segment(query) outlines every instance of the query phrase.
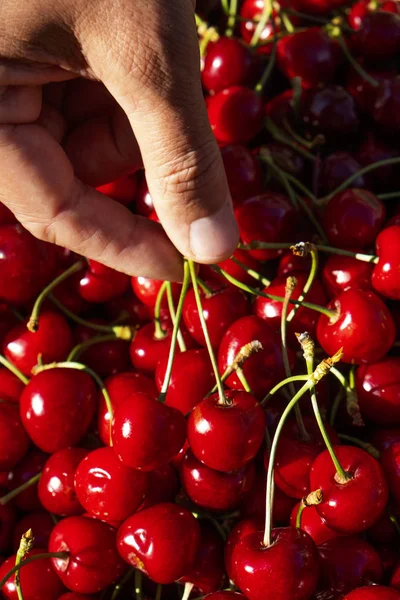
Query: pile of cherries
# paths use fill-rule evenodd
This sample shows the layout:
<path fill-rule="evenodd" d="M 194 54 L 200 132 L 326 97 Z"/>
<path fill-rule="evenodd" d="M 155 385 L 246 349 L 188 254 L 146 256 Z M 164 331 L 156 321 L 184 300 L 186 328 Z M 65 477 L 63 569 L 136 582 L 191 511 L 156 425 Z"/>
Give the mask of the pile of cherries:
<path fill-rule="evenodd" d="M 242 240 L 234 256 L 218 265 L 198 267 L 186 259 L 183 284 L 128 276 L 33 238 L 4 206 L 0 205 L 0 595 L 5 600 L 166 600 L 196 598 L 216 600 L 400 600 L 400 143 L 400 3 L 396 0 L 281 0 L 224 0 L 210 13 L 197 15 L 203 83 L 209 119 L 220 146 Z M 138 213 L 157 221 L 144 173 L 131 173 L 98 189 Z"/>

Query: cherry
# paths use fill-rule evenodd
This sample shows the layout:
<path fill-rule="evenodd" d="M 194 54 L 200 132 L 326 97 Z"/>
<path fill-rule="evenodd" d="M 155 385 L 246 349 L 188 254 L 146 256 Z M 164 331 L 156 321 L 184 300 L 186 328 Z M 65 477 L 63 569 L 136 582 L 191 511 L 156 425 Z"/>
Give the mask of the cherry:
<path fill-rule="evenodd" d="M 137 175 L 134 173 L 125 175 L 112 182 L 103 185 L 96 188 L 96 190 L 106 195 L 124 205 L 129 206 L 135 197 L 138 185 Z"/>
<path fill-rule="evenodd" d="M 382 586 L 378 586 L 374 585 L 360 588 L 354 590 L 345 596 L 344 600 L 400 600 L 400 593 L 392 588 Z"/>
<path fill-rule="evenodd" d="M 20 399 L 21 394 L 25 386 L 23 382 L 17 377 L 7 368 L 0 368 L 0 398 L 5 402 L 18 404 Z"/>
<path fill-rule="evenodd" d="M 246 270 L 236 263 L 232 259 L 228 259 L 220 263 L 219 264 L 220 268 L 239 281 L 249 285 L 254 285 L 254 278 L 248 274 Z M 259 262 L 251 256 L 248 251 L 237 249 L 232 256 L 247 267 L 257 272 L 259 270 L 260 266 Z M 226 286 L 227 281 L 224 277 L 224 282 Z M 213 271 L 214 275 L 219 276 Z M 220 278 L 219 283 L 223 280 Z"/>
<path fill-rule="evenodd" d="M 382 230 L 376 240 L 376 252 L 379 258 L 379 262 L 374 268 L 371 279 L 373 287 L 380 293 L 386 297 L 396 300 L 400 300 L 400 286 L 398 273 L 400 264 L 400 226 L 393 225 Z"/>
<path fill-rule="evenodd" d="M 35 476 L 42 472 L 48 458 L 48 455 L 36 449 L 31 449 L 28 453 L 8 475 L 8 491 L 11 491 L 30 481 Z M 21 492 L 15 497 L 14 501 L 17 507 L 26 512 L 38 511 L 43 509 L 40 501 L 38 497 L 38 483 L 31 485 L 26 489 Z"/>
<path fill-rule="evenodd" d="M 388 357 L 375 364 L 361 365 L 356 372 L 356 389 L 360 408 L 362 415 L 366 417 L 377 425 L 388 426 L 393 426 L 400 425 L 400 379 L 399 375 L 400 363 L 400 357 Z"/>
<path fill-rule="evenodd" d="M 153 381 L 142 373 L 130 372 L 124 372 L 111 376 L 105 380 L 104 384 L 110 397 L 112 407 L 114 411 L 121 404 L 133 394 L 137 392 L 143 392 L 152 396 L 157 396 L 157 390 Z M 104 445 L 109 445 L 110 441 L 110 415 L 103 394 L 99 391 L 98 398 L 98 418 L 97 425 L 100 438 Z"/>
<path fill-rule="evenodd" d="M 373 243 L 385 220 L 385 207 L 378 197 L 371 192 L 361 189 L 347 189 L 332 197 L 326 205 L 323 217 L 323 226 L 331 244 L 341 248 L 365 248 Z"/>
<path fill-rule="evenodd" d="M 47 548 L 51 532 L 54 526 L 54 522 L 50 514 L 42 510 L 27 514 L 20 519 L 15 526 L 12 538 L 12 545 L 13 551 L 17 551 L 20 545 L 22 535 L 30 529 L 34 532 L 35 546 L 40 547 Z M 10 506 L 9 504 L 4 506 Z"/>
<path fill-rule="evenodd" d="M 231 324 L 248 314 L 249 310 L 248 300 L 242 291 L 231 286 L 227 286 L 213 291 L 209 295 L 200 290 L 202 300 L 203 314 L 206 321 L 212 346 L 217 349 L 224 334 Z M 189 289 L 184 302 L 183 315 L 184 322 L 189 332 L 196 341 L 204 347 L 206 344 L 197 307 L 195 295 L 193 289 Z"/>
<path fill-rule="evenodd" d="M 32 562 L 23 567 L 20 571 L 20 584 L 24 599 L 27 600 L 57 600 L 64 590 L 62 582 L 53 569 L 49 558 L 43 558 Z M 12 575 L 1 589 L 5 598 L 9 600 L 18 600 L 17 590 L 15 584 L 15 575 Z M 0 567 L 0 580 L 15 566 L 16 556 L 15 555 L 8 558 Z M 35 548 L 26 555 L 29 558 L 46 552 L 46 549 Z"/>
<path fill-rule="evenodd" d="M 202 73 L 202 81 L 204 88 L 210 92 L 216 93 L 233 86 L 250 86 L 256 83 L 255 78 L 257 74 L 255 67 L 255 62 L 251 50 L 244 44 L 236 39 L 223 36 L 213 44 L 208 46 L 204 61 Z"/>
<path fill-rule="evenodd" d="M 331 11 L 339 8 L 342 6 L 347 4 L 345 0 L 292 0 L 289 4 L 295 10 L 311 14 L 324 14 Z"/>
<path fill-rule="evenodd" d="M 345 482 L 341 482 L 336 473 L 335 467 L 327 449 L 317 457 L 312 466 L 310 474 L 310 490 L 322 489 L 323 501 L 316 507 L 319 514 L 326 522 L 329 527 L 341 533 L 351 534 L 361 532 L 372 526 L 382 513 L 386 505 L 388 497 L 388 487 L 381 467 L 375 458 L 360 448 L 349 446 L 335 446 L 335 452 L 344 470 L 350 478 Z"/>
<path fill-rule="evenodd" d="M 55 273 L 55 254 L 52 246 L 35 238 L 19 224 L 0 225 L 0 300 L 21 306 L 34 299 L 45 285 L 51 280 Z"/>
<path fill-rule="evenodd" d="M 61 361 L 66 359 L 73 345 L 73 340 L 71 330 L 65 318 L 60 314 L 56 312 L 48 310 L 43 310 L 40 315 L 39 330 L 34 333 L 28 330 L 25 323 L 21 323 L 17 325 L 9 331 L 4 340 L 3 349 L 5 356 L 9 360 L 21 371 L 26 375 L 30 375 L 33 368 L 37 363 L 40 354 L 44 364 Z"/>
<path fill-rule="evenodd" d="M 301 106 L 301 113 L 306 130 L 313 135 L 320 134 L 325 136 L 330 140 L 342 139 L 346 137 L 354 135 L 359 130 L 359 120 L 354 99 L 343 87 L 336 85 L 328 85 L 303 92 Z"/>
<path fill-rule="evenodd" d="M 390 585 L 394 587 L 396 590 L 400 591 L 400 562 L 399 562 L 394 569 L 392 575 L 390 582 Z"/>
<path fill-rule="evenodd" d="M 90 346 L 83 352 L 79 354 L 79 361 L 83 363 L 88 367 L 95 371 L 101 377 L 106 377 L 123 372 L 129 369 L 130 365 L 129 345 L 126 340 L 118 339 L 115 339 L 97 343 Z M 96 337 L 93 329 L 89 339 Z"/>
<path fill-rule="evenodd" d="M 123 322 L 129 325 L 143 325 L 149 322 L 153 317 L 151 309 L 145 305 L 135 296 L 130 295 L 114 299 L 110 301 L 103 306 L 108 321 L 115 322 Z"/>
<path fill-rule="evenodd" d="M 333 80 L 342 58 L 340 49 L 337 43 L 330 38 L 326 31 L 318 27 L 310 27 L 308 29 L 287 35 L 278 41 L 277 46 L 277 64 L 286 77 L 292 79 L 300 76 L 303 88 L 313 88 L 322 83 L 326 83 Z"/>
<path fill-rule="evenodd" d="M 146 490 L 148 481 L 146 474 L 127 467 L 118 459 L 112 448 L 107 447 L 95 450 L 85 456 L 77 467 L 75 475 L 75 488 L 77 497 L 85 510 L 99 518 L 109 521 L 122 521 L 135 512 L 142 501 Z"/>
<path fill-rule="evenodd" d="M 254 300 L 253 309 L 254 314 L 263 319 L 276 330 L 280 332 L 282 310 L 284 306 L 282 302 L 259 296 Z M 295 339 L 294 334 L 295 331 L 307 331 L 312 335 L 314 334 L 319 314 L 315 311 L 300 306 L 294 318 L 291 322 L 288 328 L 292 338 Z M 326 305 L 326 297 L 323 289 L 317 278 L 313 283 L 307 295 L 307 301 L 321 305 Z M 269 286 L 262 291 L 267 294 L 283 297 L 285 296 L 286 280 L 286 276 L 281 276 L 272 280 Z M 305 284 L 308 278 L 308 274 L 304 272 L 294 272 L 290 274 L 297 279 L 297 284 L 291 297 L 292 299 L 297 300 L 302 293 Z"/>
<path fill-rule="evenodd" d="M 78 444 L 89 428 L 95 412 L 97 395 L 95 385 L 91 377 L 86 373 L 75 369 L 59 368 L 54 368 L 40 372 L 34 376 L 26 387 L 21 397 L 20 406 L 21 419 L 30 438 L 42 451 L 51 453 Z"/>
<path fill-rule="evenodd" d="M 199 547 L 195 559 L 194 564 L 179 581 L 182 583 L 190 583 L 194 584 L 195 588 L 204 594 L 213 592 L 221 588 L 225 579 L 224 564 L 224 545 L 220 534 L 216 531 L 215 527 L 206 521 L 200 521 L 200 526 L 201 534 Z"/>
<path fill-rule="evenodd" d="M 361 165 L 353 155 L 345 151 L 337 151 L 330 154 L 322 161 L 319 183 L 322 193 L 329 194 L 335 190 L 350 177 L 354 175 L 362 169 Z M 348 186 L 351 188 L 366 188 L 366 176 L 360 175 Z"/>
<path fill-rule="evenodd" d="M 9 307 L 4 304 L 0 303 L 0 344 L 3 346 L 4 337 L 19 321 Z"/>
<path fill-rule="evenodd" d="M 118 530 L 117 547 L 119 552 L 126 562 L 146 574 L 156 583 L 165 584 L 171 583 L 183 576 L 193 566 L 200 543 L 200 528 L 198 522 L 188 510 L 175 504 L 167 503 L 162 503 L 134 514 L 124 522 Z"/>
<path fill-rule="evenodd" d="M 89 596 L 71 592 L 61 595 L 58 600 L 94 600 L 95 597 L 93 595 Z"/>
<path fill-rule="evenodd" d="M 300 180 L 302 180 L 306 175 L 306 166 L 304 158 L 292 148 L 283 144 L 276 142 L 271 142 L 262 146 L 262 151 L 267 153 L 276 165 L 284 171 Z M 269 184 L 270 189 L 274 189 L 286 191 L 286 188 L 278 181 L 270 181 Z"/>
<path fill-rule="evenodd" d="M 396 442 L 383 451 L 381 458 L 381 464 L 387 480 L 391 494 L 395 499 L 398 502 L 400 498 L 400 443 Z"/>
<path fill-rule="evenodd" d="M 325 449 L 325 445 L 314 417 L 304 417 L 303 420 L 309 439 L 304 440 L 296 420 L 290 420 L 286 422 L 280 436 L 276 454 L 274 470 L 275 480 L 276 485 L 287 495 L 291 497 L 300 499 L 307 495 L 314 488 L 310 488 L 309 483 L 309 476 L 311 467 L 315 459 L 321 451 Z M 327 424 L 324 424 L 333 443 L 339 443 L 339 440 L 334 430 Z M 265 455 L 265 466 L 267 471 L 269 460 L 269 452 L 267 451 Z"/>
<path fill-rule="evenodd" d="M 311 265 L 311 258 L 309 254 L 307 257 L 302 257 L 294 254 L 290 251 L 282 255 L 280 259 L 277 271 L 277 276 L 280 277 L 291 275 L 291 274 L 296 272 L 303 271 L 309 273 Z"/>
<path fill-rule="evenodd" d="M 154 209 L 154 205 L 148 187 L 146 179 L 144 173 L 140 183 L 137 192 L 135 200 L 135 212 L 143 216 L 148 217 Z"/>
<path fill-rule="evenodd" d="M 395 542 L 397 538 L 397 532 L 395 526 L 386 510 L 382 515 L 368 531 L 367 534 L 368 541 L 375 546 L 380 545 L 387 545 L 391 544 Z"/>
<path fill-rule="evenodd" d="M 378 583 L 381 581 L 383 573 L 382 564 L 379 556 L 372 546 L 361 538 L 360 537 L 338 537 L 331 539 L 320 545 L 318 549 L 320 557 L 321 571 L 321 577 L 319 585 L 322 589 L 331 591 L 335 594 L 345 594 L 357 587 L 371 582 Z"/>
<path fill-rule="evenodd" d="M 242 391 L 230 390 L 225 393 L 226 404 L 220 404 L 218 394 L 214 394 L 201 401 L 190 414 L 188 421 L 188 440 L 192 451 L 196 458 L 212 469 L 225 472 L 238 470 L 255 457 L 265 436 L 266 419 L 263 409 L 252 394 Z"/>
<path fill-rule="evenodd" d="M 0 470 L 7 470 L 11 469 L 21 460 L 28 450 L 30 441 L 21 421 L 18 406 L 8 403 L 0 401 Z"/>
<path fill-rule="evenodd" d="M 208 392 L 212 389 L 215 380 L 213 371 L 207 350 L 201 349 L 199 350 L 189 350 L 183 353 L 177 355 L 174 361 L 170 380 L 165 401 L 167 405 L 175 408 L 179 410 L 185 415 L 191 411 L 193 407 L 200 403 Z M 161 391 L 167 367 L 168 357 L 163 357 L 158 363 L 155 375 L 155 379 L 158 390 Z"/>
<path fill-rule="evenodd" d="M 89 267 L 81 276 L 79 288 L 80 295 L 89 302 L 101 303 L 123 295 L 129 285 L 129 277 L 126 275 L 99 263 L 93 260 L 88 260 Z"/>
<path fill-rule="evenodd" d="M 327 526 L 325 522 L 318 513 L 315 505 L 305 507 L 302 513 L 301 520 L 301 529 L 309 535 L 317 546 L 337 536 L 338 534 Z M 290 524 L 292 527 L 296 527 L 297 516 L 301 503 L 297 503 L 293 508 L 290 519 Z"/>
<path fill-rule="evenodd" d="M 322 269 L 322 279 L 324 288 L 328 290 L 331 297 L 339 295 L 344 290 L 352 288 L 359 288 L 363 289 L 370 288 L 371 284 L 371 277 L 374 265 L 357 259 L 350 256 L 332 255 L 326 261 Z"/>
<path fill-rule="evenodd" d="M 373 134 L 369 133 L 364 138 L 358 149 L 357 157 L 363 167 L 365 167 L 377 162 L 397 157 L 399 152 L 378 138 Z M 397 165 L 389 165 L 391 164 L 374 169 L 365 175 L 367 183 L 367 188 L 382 190 L 383 189 L 391 189 L 391 186 L 397 185 L 398 181 Z"/>
<path fill-rule="evenodd" d="M 79 271 L 58 284 L 51 294 L 68 309 L 75 314 L 79 315 L 89 310 L 90 304 L 80 295 L 79 286 L 82 275 Z M 46 304 L 50 306 L 46 300 Z"/>
<path fill-rule="evenodd" d="M 236 585 L 236 572 L 235 568 L 236 566 L 232 559 L 233 554 L 235 547 L 239 542 L 242 539 L 251 534 L 256 533 L 261 530 L 263 518 L 260 519 L 248 519 L 238 522 L 233 526 L 228 535 L 225 543 L 224 556 L 225 567 L 230 580 Z"/>
<path fill-rule="evenodd" d="M 254 90 L 239 86 L 233 86 L 223 90 L 208 98 L 207 110 L 211 127 L 217 140 L 222 143 L 229 144 L 244 143 L 248 142 L 253 138 L 261 131 L 263 124 L 263 104 L 261 96 L 257 94 Z"/>
<path fill-rule="evenodd" d="M 79 516 L 73 516 L 61 520 L 53 529 L 49 543 L 49 552 L 69 552 L 69 556 L 65 558 L 51 558 L 53 568 L 67 588 L 72 591 L 84 594 L 94 594 L 104 589 L 119 579 L 126 567 L 116 551 L 116 531 L 109 525 L 100 521 Z"/>
<path fill-rule="evenodd" d="M 38 487 L 39 498 L 44 508 L 55 515 L 66 516 L 78 515 L 84 512 L 82 505 L 80 503 L 74 488 L 74 476 L 76 468 L 83 459 L 89 452 L 83 448 L 67 448 L 54 453 L 47 461 L 40 479 Z"/>
<path fill-rule="evenodd" d="M 248 198 L 237 207 L 235 212 L 238 223 L 241 240 L 244 244 L 249 244 L 254 241 L 270 242 L 289 242 L 293 240 L 296 230 L 296 212 L 292 205 L 287 197 L 281 194 L 273 192 L 267 192 L 261 195 Z M 251 250 L 249 254 L 258 260 L 268 260 L 275 258 L 279 255 L 279 251 L 266 249 L 264 250 Z"/>
<path fill-rule="evenodd" d="M 189 449 L 181 462 L 180 471 L 181 482 L 184 490 L 189 498 L 197 505 L 203 508 L 214 511 L 228 511 L 236 508 L 245 494 L 252 486 L 254 479 L 254 467 L 252 463 L 247 464 L 239 470 L 229 473 L 217 471 L 208 467 L 198 460 Z"/>
<path fill-rule="evenodd" d="M 224 146 L 221 150 L 221 154 L 229 186 L 234 202 L 238 202 L 251 196 L 261 193 L 263 185 L 262 169 L 259 160 L 243 145 L 236 144 Z"/>
<path fill-rule="evenodd" d="M 264 9 L 264 0 L 244 0 L 240 8 L 239 14 L 242 20 L 240 24 L 240 32 L 242 37 L 247 43 L 251 42 L 257 26 L 257 21 L 259 21 Z M 274 34 L 274 29 L 270 19 L 261 32 L 259 40 L 262 43 L 272 38 Z M 260 46 L 257 50 L 258 53 L 267 54 L 272 53 L 271 44 L 265 44 Z"/>
<path fill-rule="evenodd" d="M 163 281 L 151 279 L 145 277 L 139 276 L 131 278 L 131 286 L 133 291 L 140 300 L 147 306 L 154 308 L 158 294 L 163 283 Z M 175 282 L 171 284 L 174 301 L 177 303 L 180 295 L 181 285 Z M 167 310 L 168 310 L 168 304 L 166 294 L 161 303 L 161 308 Z"/>
<path fill-rule="evenodd" d="M 228 591 L 217 591 L 219 592 L 212 593 L 206 596 L 205 596 L 203 600 L 236 600 L 245 599 L 245 596 L 238 592 Z"/>
<path fill-rule="evenodd" d="M 319 569 L 317 548 L 309 535 L 300 530 L 288 527 L 272 529 L 272 543 L 268 548 L 262 544 L 264 534 L 260 532 L 248 535 L 240 540 L 233 550 L 232 560 L 235 565 L 235 574 L 238 586 L 249 600 L 308 600 L 315 590 L 318 581 Z"/>
<path fill-rule="evenodd" d="M 256 316 L 247 316 L 238 320 L 228 329 L 223 338 L 219 349 L 218 360 L 219 369 L 222 374 L 230 364 L 231 365 L 241 348 L 246 344 L 256 339 L 262 344 L 263 349 L 246 360 L 243 366 L 243 371 L 250 387 L 257 398 L 262 397 L 277 383 L 285 377 L 280 339 L 280 335 L 263 320 Z M 232 389 L 243 389 L 242 385 L 235 372 L 225 382 Z M 289 347 L 289 361 L 293 363 L 294 356 Z"/>
<path fill-rule="evenodd" d="M 350 69 L 347 80 L 346 88 L 354 98 L 359 109 L 366 114 L 370 114 L 376 101 L 376 97 L 379 91 L 379 87 L 373 86 L 371 82 L 367 80 L 359 73 L 354 69 Z M 374 68 L 367 68 L 366 71 L 371 77 L 381 85 L 387 78 L 392 76 L 396 73 L 393 69 L 391 72 L 390 67 L 385 70 Z M 361 147 L 368 146 L 368 138 L 375 137 L 369 133 L 362 142 Z M 353 187 L 366 187 L 363 185 L 357 185 Z M 369 181 L 369 174 L 365 176 Z"/>
<path fill-rule="evenodd" d="M 329 303 L 327 307 L 338 311 L 338 316 L 330 319 L 324 315 L 320 316 L 317 327 L 317 340 L 330 357 L 342 347 L 344 353 L 342 358 L 343 362 L 356 364 L 380 361 L 390 349 L 395 339 L 395 327 L 393 319 L 384 303 L 371 291 L 352 288 L 344 291 Z"/>
<path fill-rule="evenodd" d="M 372 444 L 378 451 L 382 452 L 392 445 L 400 441 L 400 428 L 391 428 L 377 429 L 371 432 L 369 440 Z"/>
<path fill-rule="evenodd" d="M 159 468 L 147 473 L 147 488 L 143 501 L 140 505 L 138 511 L 158 504 L 164 502 L 173 502 L 179 491 L 179 485 L 177 473 L 173 467 L 168 463 Z"/>
<path fill-rule="evenodd" d="M 400 18 L 393 13 L 381 11 L 369 12 L 363 16 L 358 30 L 356 34 L 353 38 L 353 43 L 359 53 L 367 60 L 383 60 L 392 58 L 400 51 Z"/>
<path fill-rule="evenodd" d="M 160 467 L 169 462 L 179 451 L 183 447 L 186 437 L 186 422 L 181 412 L 156 400 L 148 394 L 137 392 L 116 408 L 112 428 L 113 449 L 125 466 L 150 471 Z"/>
<path fill-rule="evenodd" d="M 384 130 L 389 134 L 397 134 L 400 128 L 400 119 L 397 114 L 400 104 L 400 77 L 397 76 L 386 79 L 380 86 L 377 92 L 374 104 L 372 110 L 372 116 L 375 122 Z M 391 111 L 392 119 L 388 118 L 388 111 Z M 396 17 L 399 21 L 400 24 L 400 17 Z"/>
<path fill-rule="evenodd" d="M 11 542 L 14 529 L 16 524 L 17 518 L 17 513 L 15 508 L 13 504 L 10 502 L 0 506 L 0 552 L 6 552 L 11 546 Z"/>

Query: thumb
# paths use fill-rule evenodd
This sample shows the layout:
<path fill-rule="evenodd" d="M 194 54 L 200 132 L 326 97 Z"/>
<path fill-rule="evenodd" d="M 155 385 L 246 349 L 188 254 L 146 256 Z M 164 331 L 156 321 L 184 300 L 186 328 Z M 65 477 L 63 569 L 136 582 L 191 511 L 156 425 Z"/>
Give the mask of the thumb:
<path fill-rule="evenodd" d="M 107 54 L 98 46 L 98 28 L 95 37 L 87 39 L 84 51 L 93 70 L 102 80 L 126 113 L 140 147 L 150 191 L 160 220 L 167 234 L 182 254 L 198 262 L 211 263 L 219 262 L 232 254 L 238 244 L 238 232 L 221 156 L 209 124 L 200 82 L 200 61 L 192 0 L 171 0 L 167 3 L 163 0 L 136 1 L 133 19 L 131 1 L 127 0 L 126 11 L 113 12 L 112 17 L 117 23 L 107 23 Z M 119 32 L 114 40 L 109 40 L 110 30 Z"/>

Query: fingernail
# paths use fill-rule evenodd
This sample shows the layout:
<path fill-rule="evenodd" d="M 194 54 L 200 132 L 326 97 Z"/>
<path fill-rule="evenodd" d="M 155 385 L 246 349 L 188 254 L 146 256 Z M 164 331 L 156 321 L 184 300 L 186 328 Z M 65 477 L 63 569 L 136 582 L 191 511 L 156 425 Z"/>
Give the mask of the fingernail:
<path fill-rule="evenodd" d="M 195 221 L 190 225 L 189 238 L 190 248 L 194 258 L 200 262 L 218 262 L 230 256 L 236 248 L 239 240 L 239 234 L 236 221 L 230 201 L 227 201 L 218 212 L 210 216 L 204 217 Z"/>

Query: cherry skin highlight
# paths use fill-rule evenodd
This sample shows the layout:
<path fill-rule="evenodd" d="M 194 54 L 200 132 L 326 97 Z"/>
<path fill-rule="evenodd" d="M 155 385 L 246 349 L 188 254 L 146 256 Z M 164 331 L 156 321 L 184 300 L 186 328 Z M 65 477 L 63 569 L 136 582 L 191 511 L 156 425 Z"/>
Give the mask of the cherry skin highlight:
<path fill-rule="evenodd" d="M 360 409 L 363 416 L 377 425 L 388 426 L 395 426 L 400 425 L 400 357 L 387 357 L 376 363 L 365 365 L 361 365 L 356 372 L 356 388 Z"/>
<path fill-rule="evenodd" d="M 400 226 L 394 225 L 381 231 L 376 240 L 376 253 L 379 258 L 379 262 L 374 268 L 371 280 L 373 286 L 377 292 L 388 298 L 395 300 L 400 300 L 400 294 L 399 270 L 400 266 Z"/>

